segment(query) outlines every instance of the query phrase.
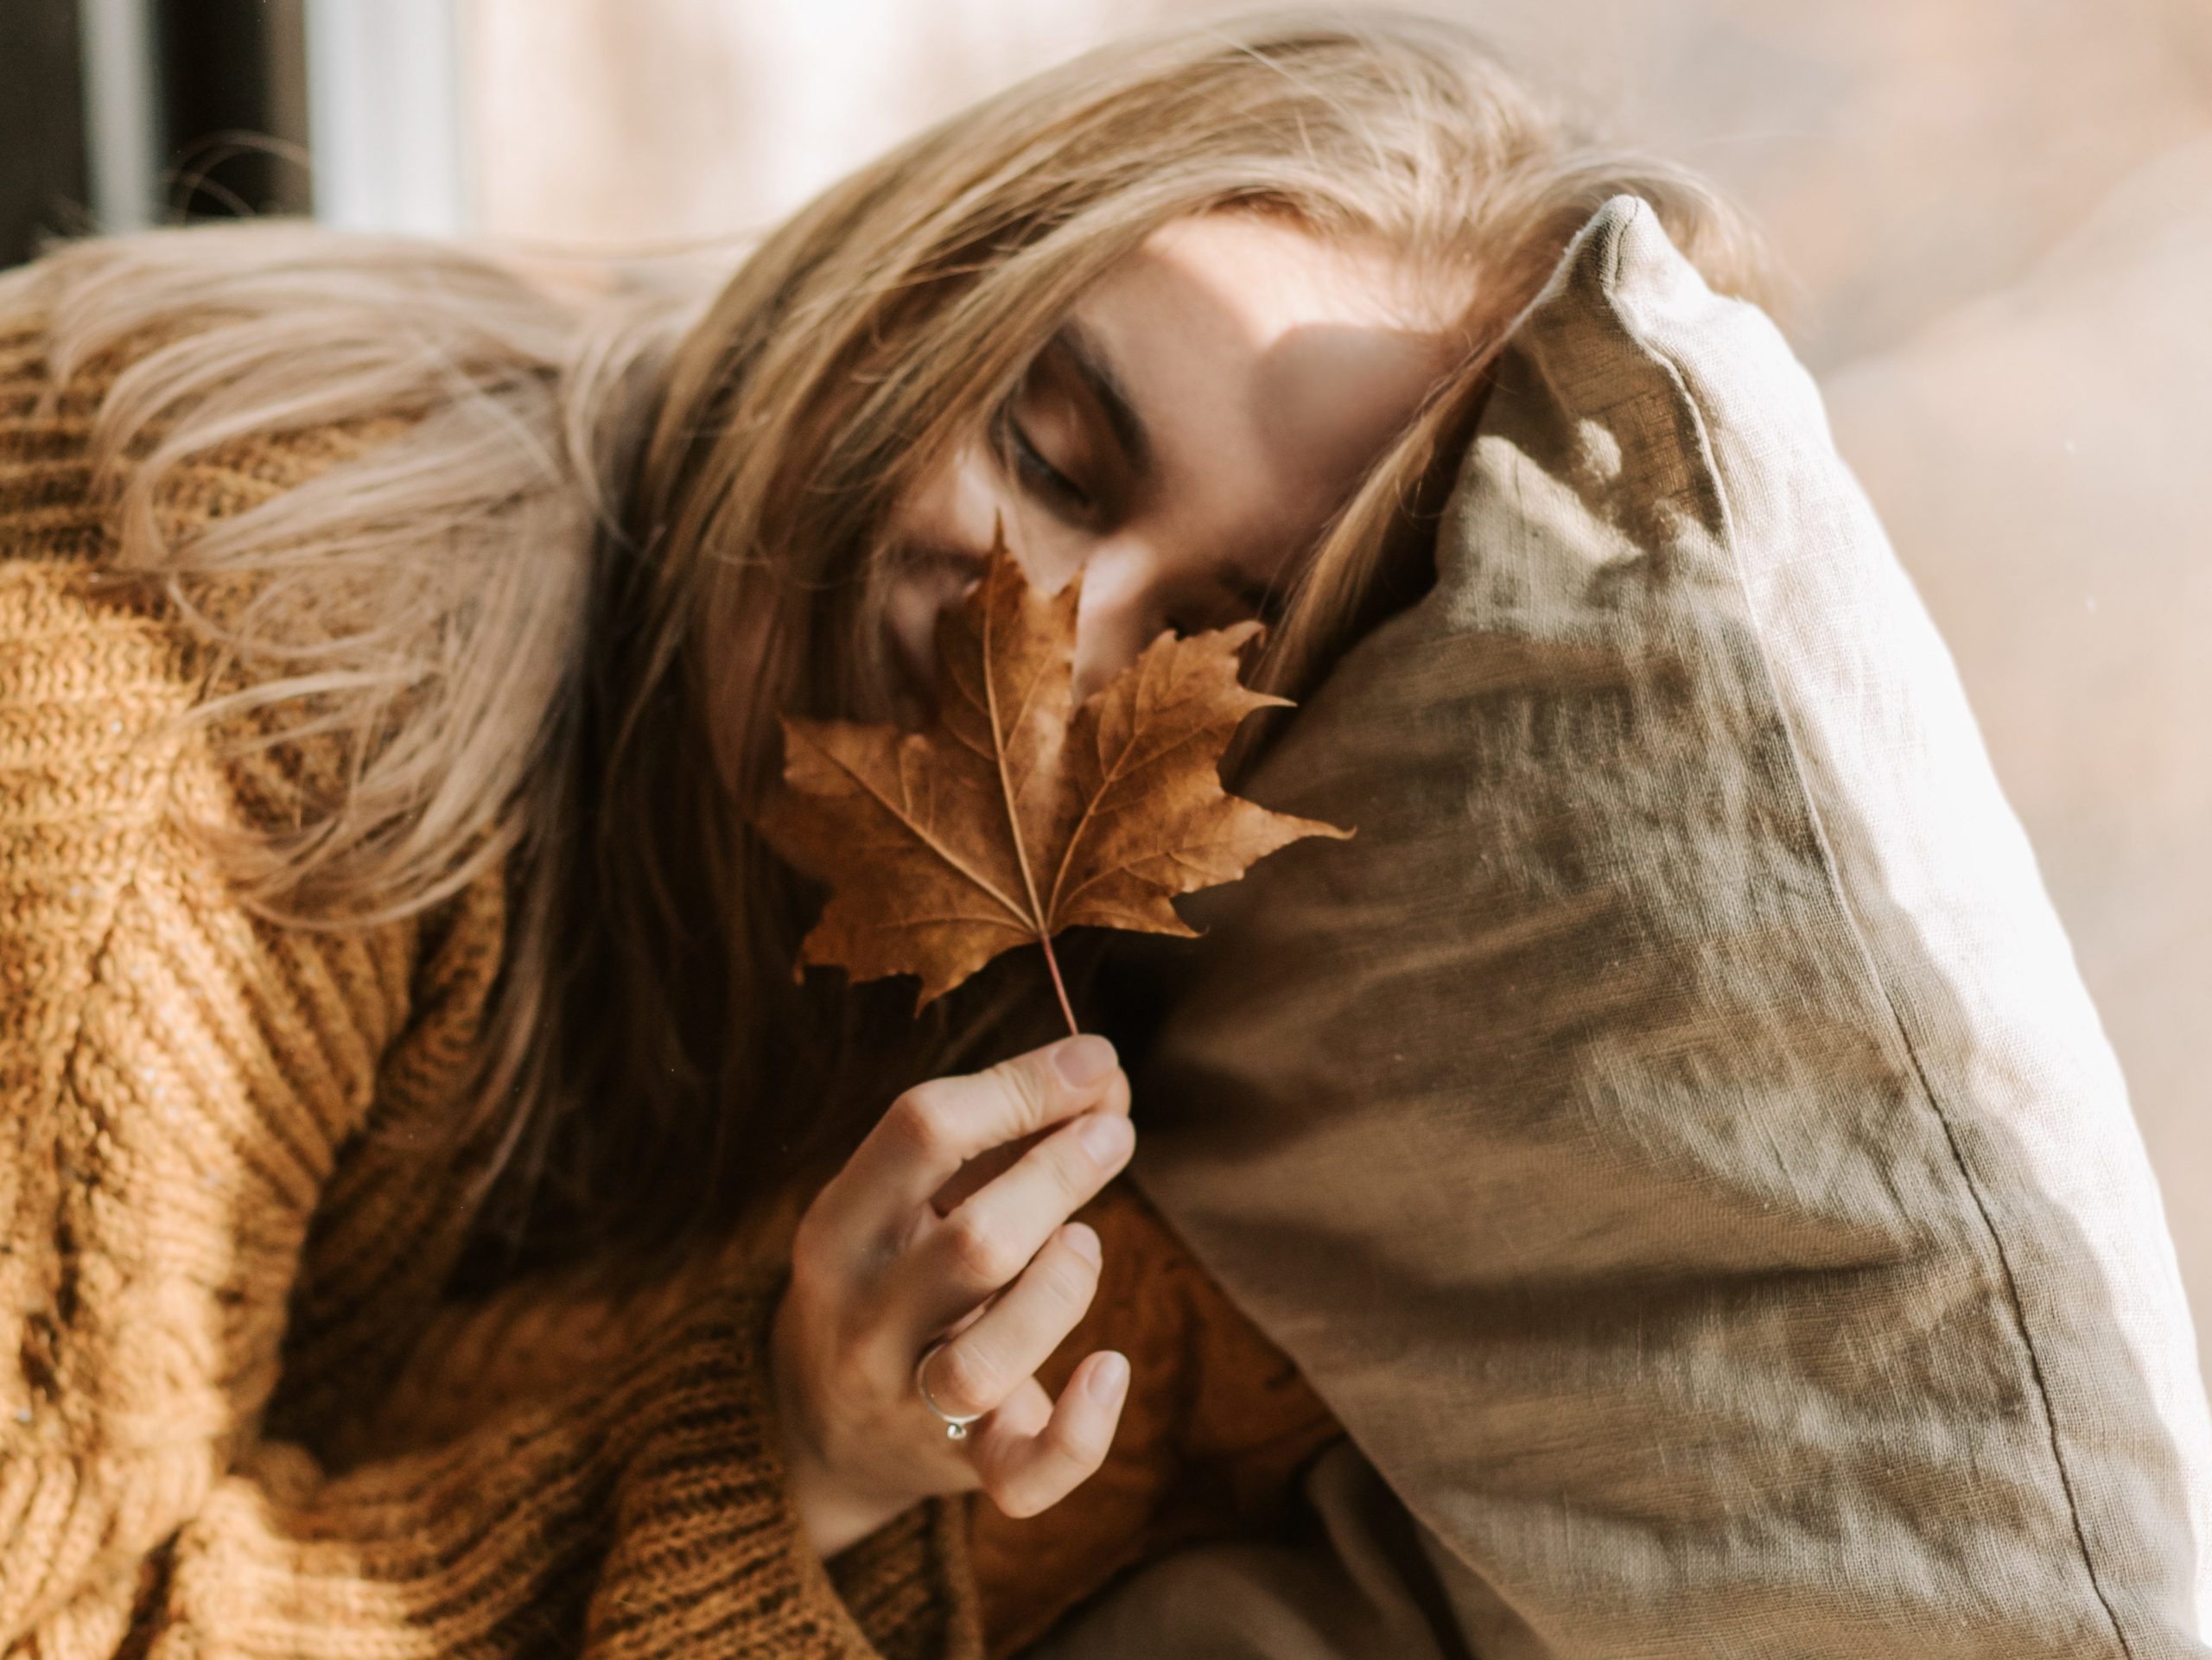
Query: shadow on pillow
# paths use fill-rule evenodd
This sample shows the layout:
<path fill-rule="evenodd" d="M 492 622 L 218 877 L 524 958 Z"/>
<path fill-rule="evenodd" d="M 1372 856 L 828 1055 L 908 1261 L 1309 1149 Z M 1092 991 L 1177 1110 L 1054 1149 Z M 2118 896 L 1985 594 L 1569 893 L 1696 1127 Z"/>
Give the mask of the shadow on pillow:
<path fill-rule="evenodd" d="M 2171 1244 L 2119 1073 L 1941 643 L 1834 446 L 1813 385 L 1761 313 L 1711 294 L 1640 202 L 1618 198 L 1587 226 L 1515 339 L 1446 516 L 1435 589 L 1348 653 L 1243 788 L 1268 806 L 1357 825 L 1356 842 L 1295 846 L 1185 907 L 1202 927 L 1139 1083 L 1138 1180 L 1230 1293 L 1295 1359 L 1411 1511 L 1464 1638 L 1487 1660 L 1607 1655 L 2050 1657 L 2196 1655 L 2211 1569 L 2212 1442 Z"/>

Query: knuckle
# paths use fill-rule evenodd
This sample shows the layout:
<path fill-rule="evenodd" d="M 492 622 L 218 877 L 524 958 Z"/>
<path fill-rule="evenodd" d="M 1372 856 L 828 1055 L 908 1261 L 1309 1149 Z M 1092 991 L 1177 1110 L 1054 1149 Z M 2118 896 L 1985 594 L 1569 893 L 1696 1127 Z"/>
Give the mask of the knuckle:
<path fill-rule="evenodd" d="M 934 1079 L 913 1086 L 897 1097 L 885 1117 L 889 1128 L 915 1156 L 927 1161 L 958 1157 L 959 1093 L 950 1079 Z"/>
<path fill-rule="evenodd" d="M 1049 1260 L 1040 1260 L 1033 1270 L 1041 1280 L 1041 1288 L 1054 1301 L 1078 1313 L 1087 1307 L 1096 1293 L 1102 1266 L 1085 1258 L 1063 1240 L 1059 1248 L 1050 1254 Z"/>
<path fill-rule="evenodd" d="M 1053 1090 L 1048 1076 L 1049 1063 L 1040 1051 L 996 1063 L 983 1073 L 1001 1091 L 1020 1126 L 1033 1126 L 1049 1118 Z"/>
<path fill-rule="evenodd" d="M 1003 1284 L 1024 1266 L 1014 1245 L 986 1218 L 978 1216 L 965 1205 L 944 1224 L 944 1247 L 954 1273 L 963 1280 L 993 1288 Z"/>
<path fill-rule="evenodd" d="M 1101 1185 L 1103 1166 L 1082 1139 L 1082 1125 L 1064 1131 L 1055 1141 L 1049 1163 L 1052 1181 L 1065 1212 L 1075 1210 Z"/>
<path fill-rule="evenodd" d="M 1002 1371 L 995 1361 L 972 1346 L 956 1344 L 938 1351 L 929 1364 L 929 1379 L 931 1393 L 944 1408 L 957 1414 L 989 1412 L 1004 1398 Z"/>

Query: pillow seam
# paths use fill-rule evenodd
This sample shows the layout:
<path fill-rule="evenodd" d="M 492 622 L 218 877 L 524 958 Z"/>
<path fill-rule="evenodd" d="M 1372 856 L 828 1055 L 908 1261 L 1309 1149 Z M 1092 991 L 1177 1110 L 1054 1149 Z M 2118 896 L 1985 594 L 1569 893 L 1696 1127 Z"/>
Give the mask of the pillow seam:
<path fill-rule="evenodd" d="M 1700 460 L 1713 482 L 1714 499 L 1721 517 L 1722 544 L 1759 650 L 1759 668 L 1785 738 L 1796 789 L 1820 855 L 1828 890 L 1884 1006 L 1924 1103 L 1942 1131 L 1947 1147 L 1997 1258 L 2015 1332 L 2025 1356 L 2035 1394 L 2044 1410 L 2051 1455 L 2086 1574 L 2126 1660 L 2139 1658 L 2104 1584 L 2081 1511 L 2074 1479 L 2061 1441 L 2056 1412 L 2005 1242 L 1958 1141 L 1956 1130 L 1923 1063 L 1847 890 L 1817 799 L 1809 785 L 1804 749 L 1775 676 L 1758 609 L 1753 602 L 1739 554 L 1731 486 L 1712 439 L 1707 413 L 1679 362 L 1649 337 L 1617 298 L 1621 250 L 1619 236 L 1607 239 L 1601 276 L 1611 308 L 1632 341 L 1667 375 L 1692 418 Z"/>

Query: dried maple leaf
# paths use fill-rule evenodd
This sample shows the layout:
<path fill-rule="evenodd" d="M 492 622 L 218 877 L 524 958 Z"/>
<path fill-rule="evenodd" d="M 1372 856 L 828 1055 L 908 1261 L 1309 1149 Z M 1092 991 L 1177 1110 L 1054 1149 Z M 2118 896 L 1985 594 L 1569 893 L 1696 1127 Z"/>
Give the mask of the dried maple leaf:
<path fill-rule="evenodd" d="M 1306 836 L 1350 836 L 1350 830 L 1267 810 L 1222 789 L 1217 762 L 1236 727 L 1251 710 L 1288 703 L 1239 684 L 1237 651 L 1262 628 L 1252 621 L 1185 638 L 1163 633 L 1122 674 L 1071 710 L 1079 576 L 1051 597 L 1038 594 L 1000 538 L 973 593 L 938 620 L 938 711 L 924 729 L 785 716 L 784 776 L 758 817 L 762 830 L 783 857 L 832 888 L 823 915 L 802 944 L 798 964 L 842 965 L 855 981 L 909 972 L 921 978 L 917 1009 L 960 983 L 1001 951 L 1033 941 L 1042 945 L 1071 1030 L 1076 1026 L 1050 942 L 1065 927 L 1091 925 L 1181 936 L 1195 934 L 1169 904 L 1171 896 L 1238 879 L 1258 857 Z"/>

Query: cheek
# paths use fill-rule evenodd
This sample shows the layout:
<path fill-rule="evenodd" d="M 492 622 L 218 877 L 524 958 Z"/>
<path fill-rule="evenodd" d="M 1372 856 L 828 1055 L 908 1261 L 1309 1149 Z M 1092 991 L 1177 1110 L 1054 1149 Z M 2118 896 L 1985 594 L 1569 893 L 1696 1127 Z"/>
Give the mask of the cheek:
<path fill-rule="evenodd" d="M 934 633 L 937 619 L 946 607 L 957 601 L 969 579 L 958 568 L 943 563 L 923 563 L 906 566 L 893 581 L 889 590 L 884 617 L 887 646 L 904 671 L 926 684 L 934 675 Z"/>
<path fill-rule="evenodd" d="M 1312 330 L 1285 339 L 1267 354 L 1254 378 L 1253 404 L 1265 451 L 1283 466 L 1286 482 L 1303 489 L 1305 517 L 1317 522 L 1332 513 L 1415 413 L 1422 399 L 1447 370 L 1448 361 L 1438 343 L 1426 337 L 1379 329 Z"/>
<path fill-rule="evenodd" d="M 989 548 L 995 518 L 1006 510 L 989 455 L 980 443 L 963 444 L 949 461 L 909 487 L 892 515 L 888 528 L 893 545 L 926 557 L 932 553 L 982 557 Z"/>
<path fill-rule="evenodd" d="M 963 565 L 970 577 L 977 574 L 1001 527 L 1008 546 L 1027 570 L 1031 581 L 1046 592 L 1056 592 L 1086 557 L 1090 538 L 1010 484 L 1001 464 L 986 442 L 977 439 L 962 446 L 949 462 L 918 481 L 901 497 L 887 525 L 890 544 L 903 563 L 950 563 Z"/>
<path fill-rule="evenodd" d="M 918 723 L 934 694 L 936 624 L 944 608 L 957 602 L 988 550 L 995 503 L 990 500 L 972 455 L 966 452 L 918 481 L 900 498 L 886 525 L 887 550 L 895 569 L 885 600 L 882 646 L 895 680 L 899 706 L 893 718 L 906 725 Z"/>

